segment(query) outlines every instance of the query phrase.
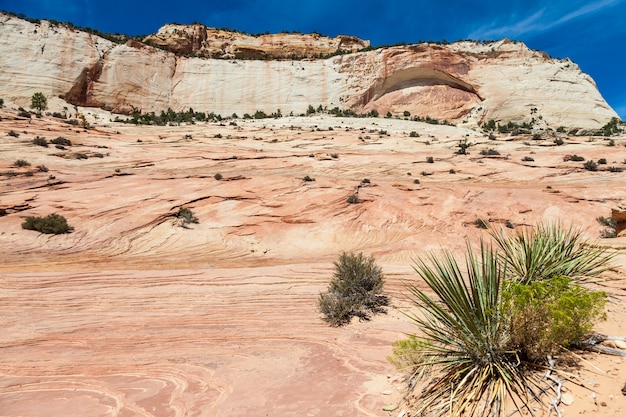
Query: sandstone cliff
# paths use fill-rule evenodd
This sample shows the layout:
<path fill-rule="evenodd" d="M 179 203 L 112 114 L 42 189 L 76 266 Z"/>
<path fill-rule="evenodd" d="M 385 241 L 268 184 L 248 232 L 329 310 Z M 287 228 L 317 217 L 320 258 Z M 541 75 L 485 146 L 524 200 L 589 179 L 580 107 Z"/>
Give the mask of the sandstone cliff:
<path fill-rule="evenodd" d="M 412 116 L 429 116 L 472 126 L 491 119 L 522 122 L 534 118 L 549 126 L 598 128 L 617 115 L 603 99 L 592 79 L 570 60 L 555 60 L 543 53 L 530 50 L 523 44 L 505 40 L 486 44 L 463 42 L 446 45 L 423 44 L 385 48 L 334 56 L 326 59 L 275 60 L 212 59 L 179 55 L 264 56 L 316 55 L 327 51 L 360 49 L 367 44 L 350 37 L 326 38 L 315 35 L 286 34 L 253 36 L 193 26 L 167 25 L 148 39 L 152 43 L 174 50 L 180 54 L 151 47 L 137 41 L 117 44 L 88 33 L 43 21 L 34 23 L 3 14 L 0 18 L 0 97 L 15 105 L 28 106 L 33 93 L 39 91 L 50 97 L 60 97 L 70 104 L 105 108 L 115 112 L 177 110 L 211 111 L 224 115 L 281 110 L 283 114 L 304 112 L 308 105 L 347 109 L 360 113 L 375 109 L 381 114 L 410 112 Z"/>
<path fill-rule="evenodd" d="M 143 41 L 178 54 L 187 56 L 194 55 L 205 57 L 222 58 L 239 58 L 258 59 L 315 57 L 343 52 L 356 52 L 369 46 L 369 42 L 350 36 L 341 35 L 334 38 L 330 38 L 316 34 L 285 33 L 277 34 L 252 35 L 236 32 L 212 28 L 199 24 L 188 25 L 168 24 L 159 29 L 158 33 L 145 37 Z"/>

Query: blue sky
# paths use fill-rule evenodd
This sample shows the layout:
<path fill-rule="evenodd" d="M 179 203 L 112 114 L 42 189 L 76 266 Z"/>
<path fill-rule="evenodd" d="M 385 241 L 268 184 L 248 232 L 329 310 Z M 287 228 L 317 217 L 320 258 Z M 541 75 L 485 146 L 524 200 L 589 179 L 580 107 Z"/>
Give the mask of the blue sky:
<path fill-rule="evenodd" d="M 0 9 L 23 14 L 29 17 L 69 21 L 79 26 L 87 26 L 106 32 L 134 35 L 153 33 L 166 22 L 189 23 L 196 21 L 212 27 L 224 27 L 252 33 L 290 31 L 309 32 L 314 31 L 331 36 L 346 34 L 370 40 L 373 46 L 403 42 L 412 43 L 421 40 L 453 40 L 463 39 L 490 40 L 507 38 L 524 41 L 530 48 L 546 51 L 554 57 L 571 59 L 595 80 L 603 96 L 622 118 L 626 120 L 626 82 L 624 77 L 626 64 L 626 0 L 555 0 L 548 2 L 544 0 L 491 0 L 479 1 L 459 0 L 435 1 L 413 0 L 409 1 L 379 0 L 303 0 L 293 1 L 271 0 L 171 0 L 167 1 L 99 0 L 0 0 Z"/>

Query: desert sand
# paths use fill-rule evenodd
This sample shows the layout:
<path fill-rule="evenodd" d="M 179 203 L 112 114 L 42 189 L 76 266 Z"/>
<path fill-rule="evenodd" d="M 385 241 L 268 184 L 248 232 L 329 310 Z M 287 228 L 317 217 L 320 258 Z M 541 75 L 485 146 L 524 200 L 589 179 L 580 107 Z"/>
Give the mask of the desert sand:
<path fill-rule="evenodd" d="M 110 122 L 111 116 L 101 111 L 89 117 L 91 128 L 83 129 L 50 117 L 23 119 L 7 108 L 0 110 L 0 384 L 0 416 L 120 416 L 400 416 L 405 409 L 403 376 L 385 360 L 393 342 L 416 330 L 402 313 L 409 307 L 402 288 L 406 282 L 420 284 L 411 266 L 414 259 L 445 247 L 461 255 L 467 238 L 474 243 L 488 234 L 473 224 L 478 217 L 497 227 L 533 225 L 538 221 L 560 221 L 580 227 L 588 237 L 619 252 L 614 267 L 597 286 L 608 292 L 607 320 L 596 327 L 599 332 L 626 337 L 625 299 L 626 238 L 599 239 L 602 226 L 595 220 L 626 201 L 626 173 L 605 170 L 609 166 L 626 168 L 626 137 L 614 137 L 614 147 L 607 138 L 559 134 L 565 144 L 556 147 L 552 138 L 498 135 L 495 141 L 474 130 L 392 119 L 315 117 L 228 121 L 181 126 L 136 126 Z M 392 306 L 386 314 L 340 328 L 327 327 L 317 310 L 317 296 L 327 288 L 336 258 L 343 250 L 373 255 L 383 269 Z M 563 384 L 569 405 L 559 405 L 562 415 L 620 416 L 626 414 L 626 397 L 620 391 L 626 380 L 625 358 L 578 351 L 578 365 L 558 363 L 571 377 Z M 44 216 L 52 213 L 62 214 L 74 228 L 73 233 L 54 236 L 21 229 L 25 216 Z M 566 154 L 608 160 L 596 173 L 583 169 L 583 162 L 563 161 Z M 36 135 L 51 140 L 62 135 L 73 143 L 64 150 L 31 144 Z M 184 229 L 174 215 L 180 207 L 190 208 L 200 221 Z M 455 155 L 460 139 L 472 142 L 468 155 Z M 501 155 L 481 156 L 485 149 L 496 149 Z M 17 159 L 27 160 L 31 166 L 14 167 Z M 359 204 L 346 203 L 352 194 L 358 194 Z"/>

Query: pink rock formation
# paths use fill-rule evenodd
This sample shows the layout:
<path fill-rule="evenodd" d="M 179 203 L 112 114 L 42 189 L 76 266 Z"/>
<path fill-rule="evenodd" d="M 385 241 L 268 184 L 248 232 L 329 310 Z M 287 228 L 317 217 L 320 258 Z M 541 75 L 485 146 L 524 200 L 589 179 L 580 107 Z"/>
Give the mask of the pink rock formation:
<path fill-rule="evenodd" d="M 416 116 L 448 120 L 473 126 L 492 119 L 521 122 L 535 120 L 538 126 L 598 128 L 617 115 L 602 98 L 592 79 L 569 60 L 558 60 L 528 49 L 524 44 L 505 41 L 483 44 L 463 42 L 446 45 L 423 44 L 379 49 L 336 56 L 326 59 L 280 60 L 211 59 L 180 56 L 133 41 L 120 45 L 93 35 L 44 21 L 37 24 L 6 15 L 0 15 L 0 95 L 8 102 L 27 107 L 33 93 L 39 91 L 50 97 L 60 97 L 70 104 L 105 108 L 116 112 L 178 110 L 212 111 L 223 115 L 251 113 L 260 110 L 270 113 L 280 109 L 283 114 L 302 114 L 309 105 L 353 110 L 359 113 L 375 109 L 381 114 L 390 113 L 401 116 L 407 111 Z M 288 34 L 253 36 L 210 29 L 197 25 L 188 26 L 167 25 L 149 40 L 185 54 L 222 52 L 222 56 L 236 55 L 282 57 L 293 53 L 306 55 L 341 49 L 356 50 L 367 44 L 351 37 L 325 38 L 315 35 Z"/>

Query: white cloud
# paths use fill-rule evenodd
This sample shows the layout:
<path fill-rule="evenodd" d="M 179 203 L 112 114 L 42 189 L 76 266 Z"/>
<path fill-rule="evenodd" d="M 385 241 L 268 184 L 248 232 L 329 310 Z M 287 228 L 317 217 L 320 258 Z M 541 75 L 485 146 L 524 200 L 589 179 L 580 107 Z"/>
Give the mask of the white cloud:
<path fill-rule="evenodd" d="M 587 4 L 568 12 L 567 8 L 571 7 L 571 3 L 566 3 L 564 7 L 554 6 L 548 8 L 546 7 L 536 11 L 523 20 L 514 22 L 498 22 L 488 25 L 483 26 L 473 31 L 469 36 L 470 38 L 487 39 L 500 38 L 505 37 L 518 38 L 523 35 L 529 35 L 544 32 L 557 27 L 574 20 L 586 17 L 588 15 L 599 12 L 619 4 L 625 0 L 600 0 Z"/>

